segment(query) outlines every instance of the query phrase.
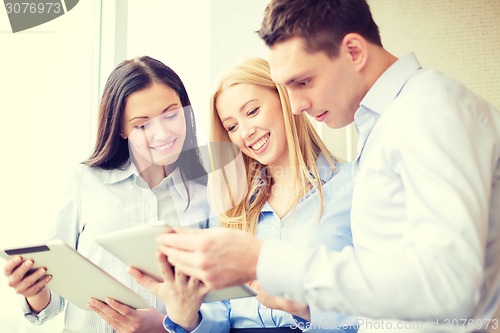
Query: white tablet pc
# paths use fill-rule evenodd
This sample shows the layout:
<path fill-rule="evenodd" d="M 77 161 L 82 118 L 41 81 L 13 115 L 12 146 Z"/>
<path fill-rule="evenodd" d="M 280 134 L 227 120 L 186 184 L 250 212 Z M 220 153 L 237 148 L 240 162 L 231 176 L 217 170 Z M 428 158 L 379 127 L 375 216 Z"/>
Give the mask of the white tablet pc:
<path fill-rule="evenodd" d="M 156 241 L 156 237 L 160 234 L 169 230 L 169 227 L 159 221 L 159 223 L 145 225 L 129 228 L 106 234 L 100 235 L 94 239 L 97 243 L 132 267 L 136 268 L 149 275 L 159 280 L 162 280 L 156 257 L 157 246 Z M 240 286 L 230 287 L 212 291 L 205 296 L 204 302 L 208 302 L 247 297 L 256 296 L 255 292 L 245 284 Z"/>
<path fill-rule="evenodd" d="M 74 249 L 62 241 L 58 240 L 54 240 L 42 245 L 6 249 L 0 250 L 0 256 L 9 261 L 11 256 L 20 255 L 25 259 L 33 259 L 35 268 L 43 267 L 47 267 L 47 273 L 53 276 L 52 280 L 47 284 L 48 288 L 56 292 L 68 301 L 82 309 L 89 310 L 87 306 L 89 299 L 93 298 L 103 301 L 108 297 L 134 308 L 147 308 L 152 307 L 141 296 L 123 284 L 83 256 Z"/>

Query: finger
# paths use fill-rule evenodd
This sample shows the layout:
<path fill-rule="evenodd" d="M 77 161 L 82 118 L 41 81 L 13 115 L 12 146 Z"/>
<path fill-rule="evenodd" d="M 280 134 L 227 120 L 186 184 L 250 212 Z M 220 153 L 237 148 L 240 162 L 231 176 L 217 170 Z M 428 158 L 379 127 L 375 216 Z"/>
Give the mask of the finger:
<path fill-rule="evenodd" d="M 129 268 L 127 271 L 134 279 L 137 283 L 149 290 L 150 292 L 155 293 L 158 288 L 159 282 L 158 282 L 152 278 L 144 274 L 140 271 L 137 269 L 133 268 Z"/>
<path fill-rule="evenodd" d="M 183 273 L 183 274 L 191 277 L 195 277 L 204 282 L 206 285 L 204 276 L 205 277 L 206 273 L 202 270 L 196 267 L 186 265 L 182 264 L 184 263 L 172 261 L 169 257 L 169 261 L 175 266 L 175 272 L 179 272 Z"/>
<path fill-rule="evenodd" d="M 200 267 L 200 261 L 201 253 L 197 252 L 192 252 L 173 248 L 169 247 L 159 246 L 158 250 L 167 257 L 170 264 L 175 267 L 175 271 L 180 265 L 184 266 L 195 267 Z M 188 272 L 182 271 L 186 273 Z"/>
<path fill-rule="evenodd" d="M 176 228 L 174 233 L 164 233 L 157 236 L 156 240 L 159 245 L 181 249 L 189 251 L 192 251 L 201 249 L 201 243 L 200 236 L 204 236 L 203 235 L 202 231 L 207 231 L 204 229 Z"/>
<path fill-rule="evenodd" d="M 195 277 L 190 277 L 187 283 L 189 289 L 196 290 L 201 294 L 208 292 L 208 288 L 204 285 L 202 281 Z"/>
<path fill-rule="evenodd" d="M 105 321 L 109 324 L 116 330 L 118 331 L 119 321 L 116 320 L 112 317 L 118 315 L 117 313 L 104 303 L 95 299 L 91 299 L 88 304 L 88 308 L 96 313 Z"/>
<path fill-rule="evenodd" d="M 95 299 L 91 299 L 88 304 L 89 308 L 90 308 L 97 313 L 104 319 L 108 322 L 115 316 L 117 315 L 117 312 L 113 309 L 107 304 L 99 300 Z"/>
<path fill-rule="evenodd" d="M 188 287 L 193 288 L 198 288 L 202 283 L 198 278 L 194 277 L 190 277 L 188 280 Z"/>
<path fill-rule="evenodd" d="M 24 291 L 20 292 L 17 289 L 16 291 L 26 297 L 29 297 L 34 296 L 41 292 L 44 287 L 52 280 L 52 276 L 50 275 L 45 275 L 45 273 L 43 273 L 42 277 L 34 282 L 35 283 L 26 283 L 30 285 Z"/>
<path fill-rule="evenodd" d="M 106 298 L 106 303 L 115 311 L 123 316 L 129 317 L 133 315 L 134 315 L 136 310 L 115 300 L 110 298 Z"/>
<path fill-rule="evenodd" d="M 180 270 L 175 270 L 175 283 L 182 286 L 187 284 L 188 280 L 189 277 Z"/>
<path fill-rule="evenodd" d="M 159 267 L 162 276 L 165 282 L 172 283 L 174 280 L 174 269 L 173 267 L 164 254 L 158 251 L 156 254 Z"/>
<path fill-rule="evenodd" d="M 200 295 L 205 296 L 207 293 L 211 291 L 211 289 L 202 282 L 200 282 L 198 289 Z"/>
<path fill-rule="evenodd" d="M 127 273 L 130 275 L 137 281 L 141 279 L 145 276 L 139 269 L 132 267 L 128 267 L 127 269 Z"/>
<path fill-rule="evenodd" d="M 106 302 L 101 301 L 96 299 L 91 299 L 89 303 L 89 306 L 91 306 L 97 310 L 96 312 L 100 313 L 103 315 L 103 319 L 104 319 L 109 323 L 114 325 L 118 325 L 121 321 L 121 317 L 122 317 L 121 313 L 114 309 L 110 304 L 111 299 L 106 299 Z"/>
<path fill-rule="evenodd" d="M 199 255 L 195 252 L 187 251 L 170 247 L 160 246 L 159 251 L 167 257 L 171 265 L 175 267 L 181 264 L 188 266 L 197 266 L 198 259 Z"/>
<path fill-rule="evenodd" d="M 190 280 L 188 282 L 188 287 L 195 290 L 199 296 L 204 297 L 211 289 L 207 286 L 200 280 L 196 278 L 190 278 Z"/>
<path fill-rule="evenodd" d="M 10 286 L 14 288 L 18 294 L 23 294 L 27 293 L 25 297 L 31 296 L 34 290 L 29 290 L 46 275 L 46 268 L 40 268 L 28 275 L 26 273 L 33 264 L 22 264 L 26 267 L 19 267 L 13 274 L 9 276 L 8 281 Z"/>
<path fill-rule="evenodd" d="M 4 275 L 6 276 L 10 276 L 17 267 L 23 263 L 23 258 L 20 256 L 16 256 L 7 261 L 4 267 Z"/>
<path fill-rule="evenodd" d="M 22 261 L 22 263 L 15 268 L 8 277 L 9 285 L 12 286 L 16 285 L 18 283 L 23 280 L 28 272 L 32 268 L 34 264 L 33 260 L 30 259 Z"/>
<path fill-rule="evenodd" d="M 253 288 L 258 291 L 260 292 L 262 291 L 262 287 L 261 289 L 259 282 L 257 280 L 253 280 L 252 283 L 252 288 Z"/>
<path fill-rule="evenodd" d="M 246 283 L 250 288 L 251 288 L 255 290 L 257 288 L 256 284 L 256 280 L 253 280 Z"/>

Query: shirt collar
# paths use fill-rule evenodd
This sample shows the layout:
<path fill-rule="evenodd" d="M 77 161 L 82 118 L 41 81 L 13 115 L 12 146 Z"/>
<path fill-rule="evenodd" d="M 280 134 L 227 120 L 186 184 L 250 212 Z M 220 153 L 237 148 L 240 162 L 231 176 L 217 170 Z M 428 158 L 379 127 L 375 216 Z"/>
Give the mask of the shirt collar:
<path fill-rule="evenodd" d="M 335 170 L 330 164 L 326 158 L 323 153 L 320 153 L 316 160 L 316 165 L 318 172 L 318 174 L 323 184 L 324 183 L 325 183 L 331 179 L 335 174 Z M 261 174 L 265 172 L 263 168 L 260 174 L 255 177 L 263 178 Z M 314 177 L 313 172 L 309 171 L 310 175 Z"/>
<path fill-rule="evenodd" d="M 167 182 L 169 183 L 167 183 L 170 188 L 174 187 L 176 190 L 187 203 L 188 200 L 188 193 L 185 187 L 190 186 L 188 182 L 183 180 L 181 174 L 180 169 L 177 167 L 174 171 L 167 176 L 162 182 L 162 183 Z"/>
<path fill-rule="evenodd" d="M 131 160 L 127 160 L 126 162 L 119 167 L 111 170 L 105 170 L 107 171 L 107 175 L 104 180 L 104 184 L 114 184 L 122 181 L 132 176 L 133 175 L 138 175 L 137 170 L 134 164 L 129 161 Z"/>
<path fill-rule="evenodd" d="M 412 74 L 421 67 L 414 53 L 409 53 L 401 58 L 392 65 L 381 75 L 361 101 L 360 106 L 368 109 L 381 115 L 389 106 L 394 100 L 400 92 Z"/>
<path fill-rule="evenodd" d="M 334 177 L 335 173 L 335 168 L 331 166 L 327 159 L 322 152 L 318 157 L 316 161 L 316 165 L 318 172 L 318 174 L 323 184 L 327 182 Z M 311 174 L 310 172 L 311 176 L 313 176 L 312 172 Z"/>
<path fill-rule="evenodd" d="M 321 153 L 316 160 L 316 165 L 318 172 L 318 174 L 322 182 L 322 184 L 324 184 L 334 177 L 335 173 L 335 168 L 332 167 L 326 158 L 323 153 Z M 267 201 L 266 201 L 263 206 L 260 213 L 274 212 L 274 211 Z M 314 176 L 311 172 L 310 173 L 311 176 Z"/>
<path fill-rule="evenodd" d="M 128 160 L 121 166 L 115 169 L 107 170 L 107 176 L 104 180 L 104 184 L 114 184 L 120 182 L 129 178 L 133 176 L 137 179 L 139 173 L 135 165 Z M 182 198 L 186 201 L 188 200 L 188 194 L 181 175 L 179 168 L 177 168 L 165 178 L 161 181 L 160 185 L 165 184 L 170 188 L 174 188 L 180 194 Z"/>
<path fill-rule="evenodd" d="M 370 89 L 362 100 L 359 108 L 354 115 L 354 120 L 357 133 L 359 138 L 358 143 L 358 158 L 370 133 L 378 119 L 386 109 L 388 109 L 400 92 L 412 74 L 421 68 L 421 66 L 413 53 L 409 53 L 394 63 L 381 75 Z"/>

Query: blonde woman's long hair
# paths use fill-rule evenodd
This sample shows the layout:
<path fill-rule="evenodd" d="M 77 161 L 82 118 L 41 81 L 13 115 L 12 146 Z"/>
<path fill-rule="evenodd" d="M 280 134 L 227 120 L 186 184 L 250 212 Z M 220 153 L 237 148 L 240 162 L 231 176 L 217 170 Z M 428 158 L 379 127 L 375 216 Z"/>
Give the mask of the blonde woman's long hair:
<path fill-rule="evenodd" d="M 273 82 L 270 76 L 270 69 L 267 61 L 260 58 L 248 58 L 228 70 L 220 76 L 210 100 L 210 120 L 211 128 L 210 139 L 211 145 L 210 155 L 212 171 L 209 176 L 208 183 L 209 199 L 213 208 L 219 215 L 222 226 L 248 231 L 255 234 L 260 213 L 271 192 L 272 180 L 265 171 L 266 166 L 243 154 L 233 145 L 220 144 L 230 142 L 230 138 L 219 117 L 217 109 L 217 99 L 226 88 L 239 84 L 247 84 L 259 86 L 273 91 L 278 94 L 282 106 L 286 137 L 293 175 L 297 179 L 295 205 L 313 186 L 317 190 L 320 198 L 319 217 L 321 217 L 323 204 L 323 191 L 321 181 L 316 164 L 317 157 L 322 153 L 334 169 L 334 159 L 318 135 L 307 117 L 304 113 L 297 115 L 292 114 L 288 95 L 284 87 Z"/>

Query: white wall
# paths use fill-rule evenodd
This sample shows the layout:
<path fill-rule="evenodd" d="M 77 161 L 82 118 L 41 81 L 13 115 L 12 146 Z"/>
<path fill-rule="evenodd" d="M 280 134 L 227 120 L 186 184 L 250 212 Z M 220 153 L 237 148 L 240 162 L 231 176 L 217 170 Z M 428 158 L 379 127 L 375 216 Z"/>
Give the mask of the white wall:
<path fill-rule="evenodd" d="M 245 58 L 258 56 L 267 59 L 268 51 L 264 43 L 258 36 L 256 32 L 260 27 L 262 19 L 262 15 L 269 0 L 212 0 L 210 10 L 210 50 L 211 54 L 210 73 L 210 81 L 212 86 L 221 72 Z"/>
<path fill-rule="evenodd" d="M 0 247 L 33 243 L 43 237 L 50 217 L 58 203 L 51 200 L 68 173 L 69 168 L 87 157 L 91 148 L 91 114 L 96 111 L 97 94 L 96 75 L 97 34 L 95 17 L 97 1 L 81 1 L 72 11 L 52 21 L 24 32 L 12 34 L 6 12 L 0 8 L 0 43 L 2 50 L 0 65 L 0 104 L 2 127 L 0 134 L 2 153 L 0 172 L 2 176 L 0 221 Z M 63 316 L 43 327 L 35 328 L 23 320 L 18 302 L 19 298 L 7 285 L 4 275 L 0 273 L 0 330 L 7 333 L 22 332 L 57 332 L 61 326 Z"/>
<path fill-rule="evenodd" d="M 500 66 L 497 58 L 500 53 L 500 2 L 496 0 L 478 0 L 474 1 L 462 0 L 420 0 L 416 1 L 386 0 L 369 0 L 373 15 L 380 28 L 383 43 L 388 50 L 397 56 L 401 56 L 410 51 L 414 51 L 423 66 L 435 68 L 462 82 L 471 89 L 485 98 L 500 109 Z"/>
<path fill-rule="evenodd" d="M 131 58 L 137 56 L 148 55 L 163 62 L 177 73 L 183 81 L 189 94 L 195 115 L 198 131 L 199 143 L 205 142 L 207 134 L 206 128 L 207 110 L 209 95 L 210 51 L 210 1 L 188 0 L 179 1 L 167 0 L 128 0 L 128 16 L 126 57 Z"/>

